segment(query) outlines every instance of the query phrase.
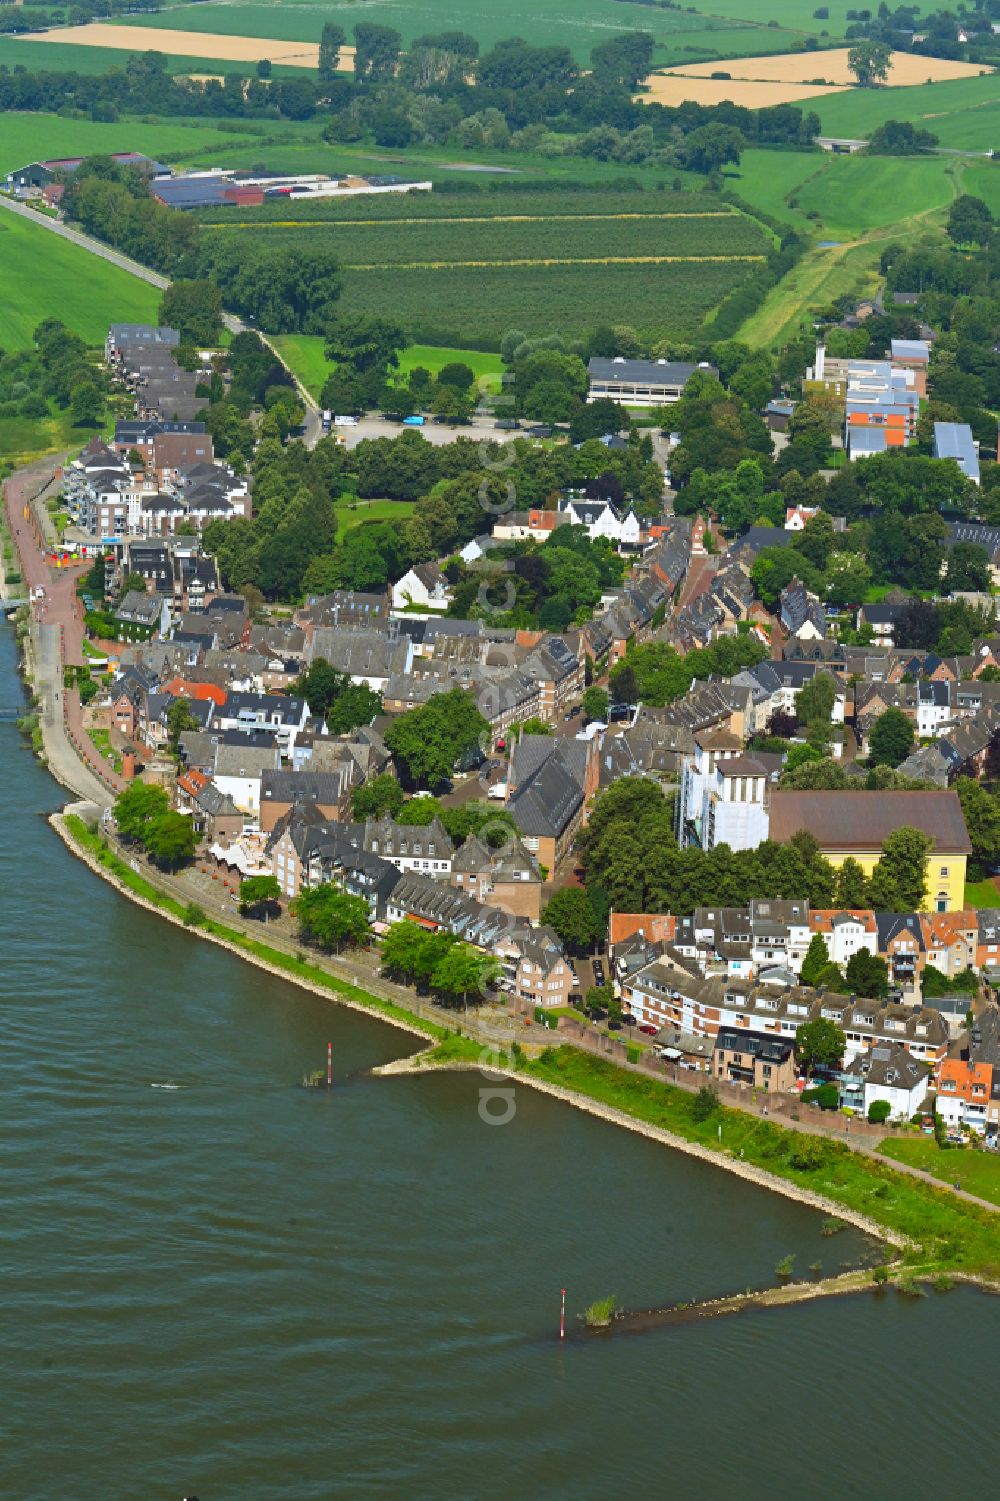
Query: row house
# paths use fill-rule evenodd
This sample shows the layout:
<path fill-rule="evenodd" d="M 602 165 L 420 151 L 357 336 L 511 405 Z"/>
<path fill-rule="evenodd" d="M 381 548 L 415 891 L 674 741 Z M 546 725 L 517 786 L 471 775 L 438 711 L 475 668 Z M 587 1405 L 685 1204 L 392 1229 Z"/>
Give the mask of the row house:
<path fill-rule="evenodd" d="M 584 527 L 589 540 L 606 539 L 617 548 L 638 551 L 644 539 L 644 528 L 631 505 L 615 503 L 608 499 L 592 498 L 571 494 L 568 498 L 560 499 L 558 506 L 558 524 Z"/>
<path fill-rule="evenodd" d="M 234 691 L 229 694 L 225 705 L 220 709 L 217 720 L 220 729 L 237 731 L 241 733 L 263 730 L 273 733 L 281 750 L 287 755 L 292 753 L 297 735 L 304 730 L 309 719 L 309 711 L 306 699 L 274 694 L 243 693 Z"/>
<path fill-rule="evenodd" d="M 543 881 L 538 863 L 516 835 L 510 835 L 499 848 L 493 848 L 478 836 L 469 836 L 451 860 L 450 884 L 486 905 L 491 905 L 536 924 L 540 921 Z"/>
<path fill-rule="evenodd" d="M 989 1063 L 960 1057 L 943 1059 L 936 1072 L 936 1113 L 951 1130 L 968 1130 L 995 1140 L 1000 1132 L 1000 1069 Z"/>

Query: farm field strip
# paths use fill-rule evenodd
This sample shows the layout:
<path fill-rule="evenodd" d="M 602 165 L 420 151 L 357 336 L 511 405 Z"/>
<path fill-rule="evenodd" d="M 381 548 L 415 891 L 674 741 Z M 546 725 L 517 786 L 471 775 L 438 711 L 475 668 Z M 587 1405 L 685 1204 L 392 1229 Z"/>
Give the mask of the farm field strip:
<path fill-rule="evenodd" d="M 23 33 L 23 41 L 28 42 L 106 48 L 136 52 L 150 50 L 196 58 L 253 63 L 264 59 L 287 66 L 316 69 L 318 65 L 319 42 L 284 40 L 272 37 L 244 37 L 204 31 L 185 31 L 181 29 L 94 22 L 74 27 L 57 28 L 49 32 Z M 353 70 L 353 48 L 345 47 L 341 51 L 341 67 L 344 72 Z"/>
<path fill-rule="evenodd" d="M 364 263 L 358 264 L 344 263 L 343 269 L 349 271 L 420 270 L 447 270 L 458 267 L 496 268 L 546 266 L 649 265 L 760 262 L 767 258 L 762 254 L 685 256 L 679 255 L 571 258 L 543 257 L 521 259 L 432 261 Z"/>
<path fill-rule="evenodd" d="M 736 210 L 707 212 L 669 213 L 556 214 L 441 217 L 437 222 L 448 224 L 538 223 L 557 222 L 614 222 L 632 220 L 679 220 L 740 218 Z M 386 220 L 364 219 L 311 220 L 270 220 L 255 224 L 245 221 L 234 227 L 230 221 L 219 221 L 206 225 L 207 228 L 225 229 L 226 227 L 271 229 L 324 228 L 331 222 L 344 227 L 367 227 L 386 223 Z M 407 226 L 428 223 L 426 217 L 395 218 L 391 223 Z"/>
<path fill-rule="evenodd" d="M 825 84 L 811 85 L 791 82 L 769 81 L 725 80 L 686 76 L 681 73 L 653 73 L 644 81 L 647 92 L 637 95 L 639 102 L 660 104 L 669 107 L 675 107 L 687 102 L 693 102 L 704 106 L 731 103 L 753 109 L 765 108 L 788 103 L 797 103 L 837 92 L 836 86 Z M 853 92 L 843 87 L 842 92 Z"/>
<path fill-rule="evenodd" d="M 665 70 L 667 74 L 707 78 L 722 67 L 731 74 L 734 80 L 770 81 L 797 84 L 809 84 L 818 79 L 833 85 L 855 86 L 856 80 L 848 65 L 849 47 L 821 51 L 773 54 L 748 58 L 742 57 L 673 67 Z M 895 87 L 977 77 L 985 72 L 981 65 L 894 51 L 886 86 Z"/>
<path fill-rule="evenodd" d="M 293 216 L 288 200 L 249 209 L 232 208 L 200 210 L 198 217 L 202 224 L 234 225 L 233 213 L 239 214 L 239 223 L 270 224 L 282 218 L 292 228 L 303 224 L 359 222 L 361 212 L 366 223 L 455 220 L 470 217 L 477 220 L 593 217 L 599 210 L 600 216 L 724 217 L 739 214 L 716 195 L 679 192 L 598 192 L 559 188 L 533 192 L 520 190 L 499 192 L 481 189 L 466 192 L 375 197 L 360 207 L 357 198 L 347 200 L 327 199 L 317 204 L 295 203 Z"/>

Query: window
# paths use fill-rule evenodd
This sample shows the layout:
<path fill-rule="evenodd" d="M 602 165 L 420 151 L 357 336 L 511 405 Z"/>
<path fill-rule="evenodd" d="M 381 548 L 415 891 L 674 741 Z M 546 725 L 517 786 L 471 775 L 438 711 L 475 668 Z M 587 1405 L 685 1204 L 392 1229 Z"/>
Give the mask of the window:
<path fill-rule="evenodd" d="M 944 878 L 948 877 L 949 868 L 946 864 L 945 866 L 940 867 L 940 876 Z"/>

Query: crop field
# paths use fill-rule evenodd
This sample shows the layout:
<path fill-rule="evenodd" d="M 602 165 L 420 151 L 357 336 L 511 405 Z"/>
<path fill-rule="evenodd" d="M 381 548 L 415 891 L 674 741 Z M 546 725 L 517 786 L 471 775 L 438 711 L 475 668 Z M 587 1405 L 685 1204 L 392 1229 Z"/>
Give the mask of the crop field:
<path fill-rule="evenodd" d="M 729 261 L 709 264 L 498 265 L 488 268 L 443 265 L 436 270 L 391 268 L 378 271 L 345 273 L 344 303 L 355 312 L 378 316 L 389 306 L 406 327 L 425 337 L 446 338 L 457 343 L 467 334 L 499 340 L 509 327 L 525 328 L 534 334 L 559 333 L 574 335 L 603 321 L 631 323 L 644 337 L 693 337 L 701 331 L 705 318 L 752 268 L 750 263 Z"/>
<path fill-rule="evenodd" d="M 1000 163 L 967 160 L 961 163 L 960 171 L 961 191 L 979 197 L 985 201 L 995 216 L 1000 216 Z"/>
<path fill-rule="evenodd" d="M 0 36 L 0 63 L 11 69 L 20 66 L 34 72 L 75 72 L 86 75 L 98 75 L 123 66 L 127 59 L 119 48 L 76 45 L 62 41 L 63 31 L 51 33 L 52 40 L 9 35 Z M 167 71 L 172 75 L 241 73 L 250 77 L 254 72 L 254 65 L 199 56 L 167 55 Z M 273 76 L 293 76 L 293 70 L 276 65 Z M 143 50 L 137 44 L 129 49 L 135 52 Z"/>
<path fill-rule="evenodd" d="M 0 347 L 10 350 L 30 346 L 33 331 L 44 317 L 57 316 L 92 345 L 102 345 L 111 321 L 155 321 L 161 294 L 157 289 L 23 218 L 5 210 L 0 212 Z"/>
<path fill-rule="evenodd" d="M 817 80 L 834 85 L 854 86 L 856 80 L 848 65 L 849 49 L 845 47 L 816 52 L 787 53 L 726 60 L 722 65 L 736 79 L 764 80 L 800 84 L 812 83 Z M 889 88 L 976 77 L 983 71 L 978 65 L 894 51 L 886 84 Z M 670 70 L 674 72 L 683 71 L 691 77 L 708 77 L 717 68 L 715 63 L 703 63 Z"/>
<path fill-rule="evenodd" d="M 488 219 L 500 221 L 599 220 L 649 217 L 673 221 L 739 216 L 734 209 L 712 193 L 620 192 L 599 193 L 567 189 L 562 192 L 479 191 L 459 194 L 420 194 L 326 199 L 311 203 L 285 199 L 255 208 L 204 209 L 198 216 L 204 224 L 231 225 L 235 222 L 284 228 L 328 224 L 363 226 L 387 222 L 410 224 L 445 220 L 457 223 L 478 223 Z M 797 160 L 816 164 L 818 157 L 800 155 Z"/>
<path fill-rule="evenodd" d="M 1000 74 L 991 74 L 891 90 L 852 90 L 846 93 L 829 95 L 814 105 L 826 134 L 860 137 L 867 136 L 888 118 L 912 122 L 937 134 L 942 145 L 961 149 L 986 151 L 1000 146 Z"/>
<path fill-rule="evenodd" d="M 254 64 L 263 58 L 291 67 L 316 69 L 318 59 L 318 41 L 289 41 L 261 36 L 252 38 L 234 35 L 155 28 L 143 25 L 134 27 L 111 23 L 90 23 L 84 25 L 26 34 L 25 41 L 40 44 L 131 51 L 156 50 L 189 58 L 231 61 Z M 353 58 L 345 48 L 343 56 L 344 65 L 353 67 Z"/>
<path fill-rule="evenodd" d="M 707 217 L 609 216 L 581 218 L 571 216 L 509 221 L 497 217 L 395 220 L 390 235 L 383 223 L 346 223 L 303 226 L 247 226 L 229 231 L 219 227 L 206 232 L 213 236 L 255 233 L 266 235 L 268 243 L 301 246 L 304 254 L 315 244 L 335 251 L 342 266 L 355 271 L 387 269 L 395 265 L 410 269 L 433 269 L 455 265 L 492 267 L 498 265 L 578 264 L 686 260 L 709 262 L 741 258 L 760 259 L 768 250 L 759 226 L 741 214 L 730 213 Z"/>
<path fill-rule="evenodd" d="M 135 25 L 256 37 L 317 41 L 323 22 L 330 20 L 340 24 L 348 35 L 359 19 L 389 26 L 400 32 L 404 47 L 422 33 L 459 30 L 476 35 L 484 53 L 498 41 L 516 35 L 535 45 L 566 45 L 581 64 L 588 62 L 591 48 L 612 35 L 639 28 L 651 32 L 658 44 L 658 60 L 668 61 L 683 48 L 706 42 L 717 30 L 730 39 L 726 44 L 734 55 L 744 50 L 740 35 L 745 32 L 750 50 L 772 51 L 795 40 L 801 29 L 815 34 L 821 24 L 813 21 L 806 0 L 776 0 L 776 9 L 795 7 L 800 15 L 789 31 L 765 27 L 762 21 L 772 19 L 770 11 L 763 19 L 746 0 L 736 0 L 734 12 L 723 3 L 693 13 L 613 0 L 550 0 L 549 5 L 532 7 L 521 0 L 501 8 L 486 0 L 366 0 L 363 8 L 348 0 L 300 0 L 295 4 L 234 4 L 200 0 L 198 4 L 175 6 L 154 16 L 137 17 Z M 713 39 L 709 50 L 719 50 Z"/>
<path fill-rule="evenodd" d="M 773 81 L 723 80 L 690 76 L 678 73 L 653 73 L 644 82 L 644 92 L 637 96 L 641 102 L 660 104 L 667 107 L 676 107 L 686 102 L 693 102 L 705 106 L 712 106 L 727 102 L 751 109 L 770 108 L 781 104 L 798 103 L 831 93 L 831 85 Z"/>
<path fill-rule="evenodd" d="M 216 146 L 224 148 L 242 138 L 218 130 L 216 121 L 195 119 L 188 123 L 171 120 L 151 124 L 131 119 L 114 123 L 100 123 L 89 120 L 66 119 L 54 114 L 10 112 L 0 116 L 0 175 L 31 161 L 68 156 L 136 150 L 162 161 L 181 161 L 201 150 Z"/>

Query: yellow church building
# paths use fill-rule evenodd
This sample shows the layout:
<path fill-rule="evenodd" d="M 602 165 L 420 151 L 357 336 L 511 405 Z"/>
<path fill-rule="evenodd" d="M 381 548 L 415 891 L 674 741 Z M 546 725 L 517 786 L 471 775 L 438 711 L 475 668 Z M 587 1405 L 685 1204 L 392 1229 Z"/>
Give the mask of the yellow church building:
<path fill-rule="evenodd" d="M 883 840 L 903 826 L 917 829 L 935 841 L 926 862 L 926 910 L 943 912 L 963 910 L 967 862 L 972 849 L 958 796 L 954 791 L 773 791 L 769 811 L 769 838 L 783 843 L 801 830 L 813 835 L 827 859 L 837 868 L 850 856 L 870 875 L 880 857 Z"/>

